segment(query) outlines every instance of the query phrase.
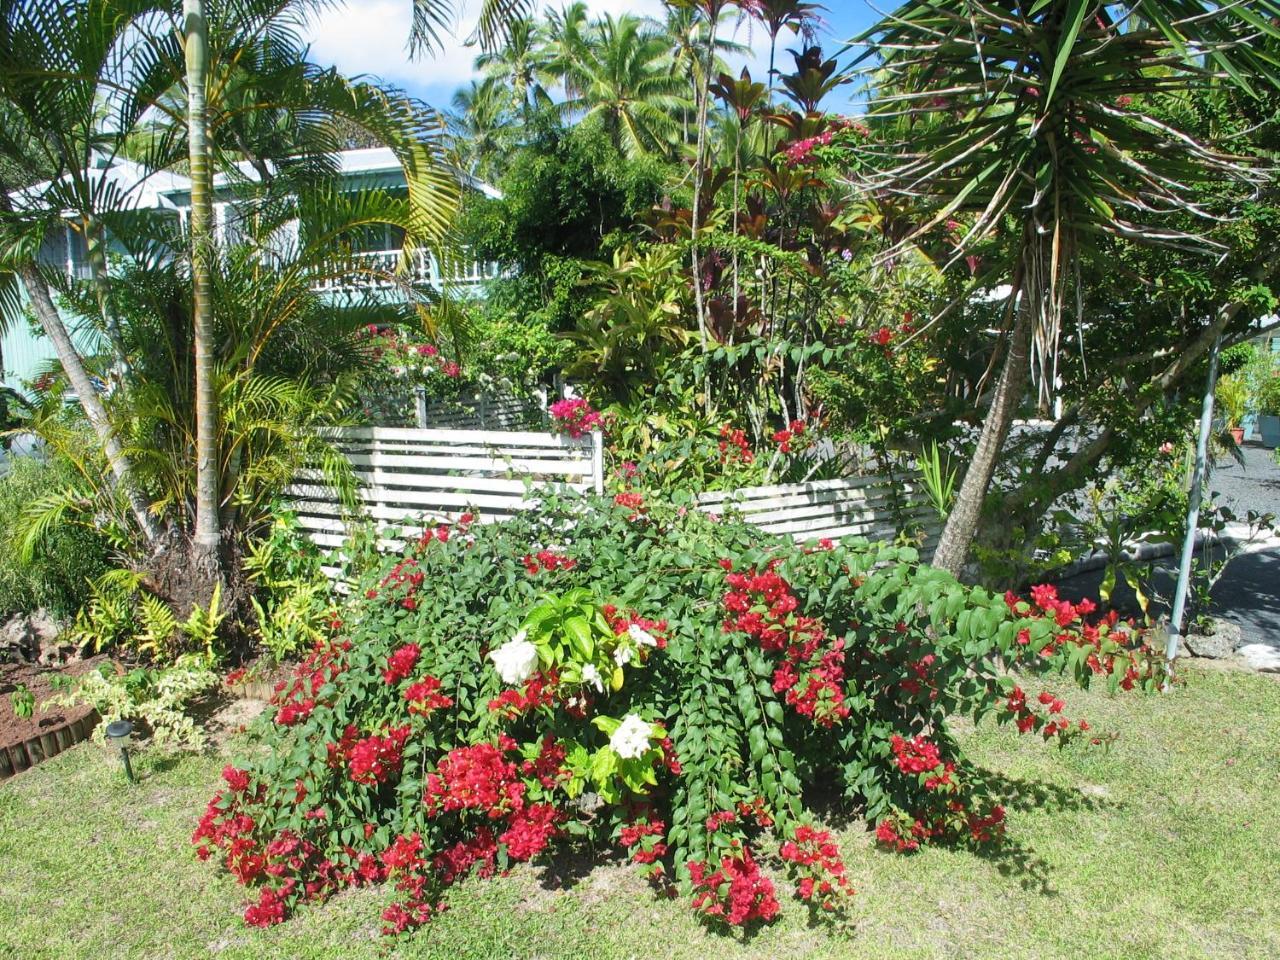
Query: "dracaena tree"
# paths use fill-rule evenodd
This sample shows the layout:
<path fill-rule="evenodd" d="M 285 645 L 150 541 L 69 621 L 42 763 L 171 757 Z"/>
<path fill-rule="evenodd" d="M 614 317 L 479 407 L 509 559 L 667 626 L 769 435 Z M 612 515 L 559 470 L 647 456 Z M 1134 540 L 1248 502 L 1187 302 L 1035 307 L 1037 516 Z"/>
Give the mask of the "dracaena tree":
<path fill-rule="evenodd" d="M 1085 0 L 978 3 L 971 0 L 909 0 L 869 30 L 864 58 L 874 91 L 872 116 L 894 121 L 901 138 L 867 154 L 874 173 L 858 178 L 859 188 L 910 201 L 918 217 L 891 255 L 949 221 L 960 226 L 952 264 L 995 236 L 1003 241 L 1004 261 L 998 280 L 1011 288 L 990 371 L 995 381 L 980 438 L 935 556 L 935 564 L 956 573 L 966 560 L 999 455 L 1034 370 L 1038 398 L 1045 403 L 1053 387 L 1059 337 L 1065 324 L 1088 320 L 1077 313 L 1081 257 L 1102 242 L 1155 244 L 1219 254 L 1207 232 L 1218 212 L 1201 204 L 1195 186 L 1211 180 L 1249 184 L 1263 176 L 1248 164 L 1157 117 L 1150 107 L 1208 84 L 1228 84 L 1251 90 L 1277 82 L 1277 66 L 1261 41 L 1275 36 L 1280 4 L 1269 0 L 1237 5 L 1181 0 L 1138 0 L 1123 6 Z"/>

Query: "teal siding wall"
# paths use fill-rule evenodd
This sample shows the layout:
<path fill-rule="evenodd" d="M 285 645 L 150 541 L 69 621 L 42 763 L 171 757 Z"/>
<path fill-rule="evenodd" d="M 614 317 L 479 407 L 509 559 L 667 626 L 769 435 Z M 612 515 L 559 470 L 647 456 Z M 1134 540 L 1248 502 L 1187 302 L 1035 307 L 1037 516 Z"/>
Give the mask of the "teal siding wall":
<path fill-rule="evenodd" d="M 3 371 L 0 375 L 0 384 L 20 389 L 24 388 L 25 384 L 43 371 L 56 366 L 56 354 L 50 341 L 40 332 L 32 332 L 26 320 L 19 320 L 0 342 L 0 348 L 3 352 Z M 74 342 L 83 354 L 93 354 L 100 348 L 96 334 L 82 330 L 77 330 L 75 320 L 65 317 Z"/>
<path fill-rule="evenodd" d="M 31 380 L 42 370 L 47 368 L 55 356 L 51 343 L 46 337 L 32 333 L 25 321 L 19 321 L 0 342 L 4 369 L 0 381 L 7 386 L 20 387 L 23 382 Z"/>

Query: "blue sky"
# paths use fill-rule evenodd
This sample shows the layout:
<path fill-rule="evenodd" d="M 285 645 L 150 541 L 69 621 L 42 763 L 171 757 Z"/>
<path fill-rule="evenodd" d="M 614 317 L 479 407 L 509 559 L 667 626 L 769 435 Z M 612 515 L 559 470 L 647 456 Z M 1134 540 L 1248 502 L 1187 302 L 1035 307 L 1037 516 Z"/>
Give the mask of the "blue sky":
<path fill-rule="evenodd" d="M 437 107 L 447 107 L 453 92 L 473 76 L 472 63 L 477 50 L 463 46 L 463 40 L 469 35 L 480 0 L 465 0 L 454 37 L 437 57 L 410 62 L 404 45 L 409 32 L 411 0 L 348 0 L 343 6 L 328 9 L 314 17 L 307 32 L 312 43 L 312 58 L 322 65 L 335 65 L 345 73 L 373 75 L 404 88 Z M 821 31 L 823 49 L 834 50 L 873 21 L 874 13 L 865 0 L 829 0 Z M 735 39 L 752 46 L 754 55 L 745 61 L 754 74 L 762 78 L 767 68 L 767 39 L 759 26 L 744 22 L 736 30 Z M 661 0 L 588 0 L 593 13 L 633 13 L 659 16 L 662 8 Z M 848 105 L 833 98 L 828 108 L 842 110 Z"/>

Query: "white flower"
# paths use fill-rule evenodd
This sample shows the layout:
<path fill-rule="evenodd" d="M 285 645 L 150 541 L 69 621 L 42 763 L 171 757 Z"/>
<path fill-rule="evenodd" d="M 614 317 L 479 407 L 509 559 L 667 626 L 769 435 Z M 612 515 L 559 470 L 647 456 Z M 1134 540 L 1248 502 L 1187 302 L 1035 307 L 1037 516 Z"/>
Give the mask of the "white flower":
<path fill-rule="evenodd" d="M 637 714 L 627 714 L 610 738 L 610 746 L 618 756 L 624 759 L 633 759 L 641 757 L 649 748 L 652 731 L 652 725 L 644 721 Z"/>
<path fill-rule="evenodd" d="M 657 641 L 654 636 L 635 623 L 632 623 L 628 628 L 628 634 L 637 645 L 644 646 L 657 647 Z"/>
<path fill-rule="evenodd" d="M 634 657 L 634 649 L 628 645 L 620 646 L 614 651 L 614 659 L 618 666 L 624 666 L 630 662 Z"/>
<path fill-rule="evenodd" d="M 526 639 L 526 631 L 521 630 L 502 646 L 492 651 L 488 654 L 504 683 L 511 685 L 521 684 L 533 674 L 538 662 L 538 653 L 536 647 Z"/>
<path fill-rule="evenodd" d="M 603 692 L 603 679 L 598 669 L 592 664 L 588 664 L 582 668 L 582 679 L 584 683 L 588 683 L 594 685 L 598 692 Z"/>

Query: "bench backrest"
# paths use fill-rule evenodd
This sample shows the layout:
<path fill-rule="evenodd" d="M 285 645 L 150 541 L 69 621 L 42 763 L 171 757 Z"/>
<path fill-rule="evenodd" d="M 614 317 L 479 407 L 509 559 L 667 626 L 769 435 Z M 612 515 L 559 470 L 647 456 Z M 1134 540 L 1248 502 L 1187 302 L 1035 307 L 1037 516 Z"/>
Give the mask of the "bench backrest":
<path fill-rule="evenodd" d="M 746 521 L 770 533 L 788 535 L 799 541 L 857 536 L 873 540 L 893 540 L 900 532 L 921 537 L 926 553 L 935 544 L 940 531 L 939 518 L 915 476 L 901 477 L 872 476 L 748 488 L 732 491 L 703 493 L 698 498 L 702 510 L 719 514 L 735 512 Z"/>

